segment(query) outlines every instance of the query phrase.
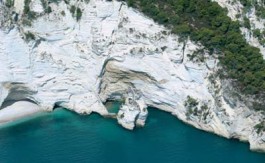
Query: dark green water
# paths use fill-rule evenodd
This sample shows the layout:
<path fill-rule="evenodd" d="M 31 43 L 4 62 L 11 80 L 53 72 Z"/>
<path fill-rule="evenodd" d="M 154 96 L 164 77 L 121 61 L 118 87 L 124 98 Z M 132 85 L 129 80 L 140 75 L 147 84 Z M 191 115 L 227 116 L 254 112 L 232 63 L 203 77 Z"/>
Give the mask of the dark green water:
<path fill-rule="evenodd" d="M 248 144 L 239 142 L 234 140 L 227 140 L 205 132 L 200 131 L 184 124 L 169 114 L 153 109 L 149 109 L 149 118 L 147 122 L 146 127 L 137 129 L 133 132 L 125 130 L 119 126 L 115 120 L 111 119 L 105 119 L 97 115 L 85 116 L 80 116 L 72 112 L 61 109 L 57 109 L 53 113 L 47 114 L 7 127 L 0 129 L 0 163 L 24 163 L 53 162 L 66 163 L 70 162 L 107 163 L 182 163 L 265 163 L 265 154 L 250 152 L 248 148 Z"/>

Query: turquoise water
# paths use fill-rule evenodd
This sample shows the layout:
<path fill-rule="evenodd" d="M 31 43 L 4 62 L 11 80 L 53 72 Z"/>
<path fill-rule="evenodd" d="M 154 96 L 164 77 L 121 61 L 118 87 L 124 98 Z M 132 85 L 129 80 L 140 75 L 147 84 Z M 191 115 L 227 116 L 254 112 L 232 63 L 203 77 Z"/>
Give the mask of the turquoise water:
<path fill-rule="evenodd" d="M 53 113 L 47 114 L 0 129 L 0 163 L 16 163 L 59 162 L 63 163 L 74 162 L 103 163 L 149 163 L 153 162 L 164 163 L 265 163 L 265 154 L 262 154 L 249 151 L 249 147 L 247 143 L 242 143 L 235 140 L 228 140 L 193 128 L 184 124 L 169 114 L 153 109 L 149 109 L 150 114 L 145 128 L 139 128 L 132 132 L 126 130 L 119 126 L 114 119 L 105 119 L 96 114 L 89 116 L 81 116 L 63 109 L 56 109 Z"/>

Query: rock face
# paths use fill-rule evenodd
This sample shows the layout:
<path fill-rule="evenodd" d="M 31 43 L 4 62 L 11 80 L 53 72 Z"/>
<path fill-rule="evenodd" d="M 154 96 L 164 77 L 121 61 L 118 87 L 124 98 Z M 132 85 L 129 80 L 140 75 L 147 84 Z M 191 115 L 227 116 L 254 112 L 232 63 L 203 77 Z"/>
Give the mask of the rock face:
<path fill-rule="evenodd" d="M 39 17 L 33 21 L 31 26 L 22 25 L 20 20 L 11 26 L 9 22 L 10 17 L 0 15 L 1 28 L 0 37 L 0 105 L 7 101 L 31 100 L 44 110 L 52 111 L 55 106 L 61 106 L 81 114 L 88 114 L 96 112 L 104 116 L 110 115 L 103 103 L 109 99 L 127 99 L 125 103 L 121 108 L 117 117 L 119 123 L 129 129 L 133 129 L 135 125 L 143 125 L 147 116 L 146 106 L 151 106 L 169 112 L 183 121 L 197 128 L 229 138 L 237 138 L 244 141 L 249 141 L 251 149 L 265 151 L 265 135 L 264 131 L 258 132 L 255 126 L 265 120 L 263 115 L 250 109 L 235 97 L 228 82 L 222 81 L 215 75 L 219 69 L 217 56 L 213 55 L 209 56 L 205 48 L 188 40 L 182 41 L 162 26 L 158 25 L 140 13 L 128 7 L 123 3 L 114 1 L 108 2 L 97 0 L 90 0 L 90 2 L 70 2 L 73 4 L 67 4 L 63 1 L 56 4 L 50 4 L 52 12 L 48 14 L 40 13 Z M 69 11 L 70 5 L 79 6 L 82 12 L 82 17 L 78 22 Z M 31 7 L 37 6 L 34 11 L 43 12 L 37 1 Z M 131 94 L 129 90 L 132 90 L 134 98 L 130 100 Z M 27 39 L 29 34 L 35 38 Z M 2 5 L 0 11 L 5 10 Z"/>

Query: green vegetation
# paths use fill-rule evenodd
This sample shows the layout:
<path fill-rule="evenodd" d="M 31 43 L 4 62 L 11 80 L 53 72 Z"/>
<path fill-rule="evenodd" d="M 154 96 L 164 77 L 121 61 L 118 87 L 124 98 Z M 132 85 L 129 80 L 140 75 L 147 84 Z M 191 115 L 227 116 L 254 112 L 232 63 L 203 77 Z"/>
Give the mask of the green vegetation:
<path fill-rule="evenodd" d="M 172 32 L 177 34 L 184 38 L 190 37 L 193 41 L 202 43 L 210 52 L 219 54 L 220 61 L 223 67 L 227 71 L 221 75 L 223 76 L 237 82 L 238 89 L 242 91 L 243 93 L 251 95 L 264 95 L 265 89 L 265 62 L 258 49 L 251 46 L 246 42 L 240 31 L 240 24 L 231 20 L 227 15 L 227 11 L 220 7 L 216 2 L 212 2 L 209 0 L 137 0 L 122 0 L 127 2 L 132 7 L 137 8 L 144 13 L 155 20 L 157 22 L 164 25 L 172 30 Z"/>
<path fill-rule="evenodd" d="M 25 25 L 29 25 L 29 26 L 31 25 L 31 21 L 36 18 L 36 13 L 30 10 L 30 6 L 31 0 L 25 0 L 24 3 L 24 9 L 23 14 L 24 12 L 24 17 L 23 24 Z"/>
<path fill-rule="evenodd" d="M 249 10 L 251 8 L 252 4 L 250 0 L 240 0 L 240 2 L 245 8 L 245 10 Z"/>
<path fill-rule="evenodd" d="M 257 6 L 256 9 L 256 15 L 261 18 L 264 19 L 265 19 L 265 8 L 261 6 Z"/>
<path fill-rule="evenodd" d="M 80 8 L 77 8 L 76 13 L 76 18 L 78 22 L 80 20 L 82 16 L 82 12 Z"/>
<path fill-rule="evenodd" d="M 260 29 L 254 29 L 253 32 L 253 36 L 257 38 L 262 45 L 265 46 L 265 29 L 262 33 Z"/>
<path fill-rule="evenodd" d="M 207 53 L 202 49 L 200 49 L 196 51 L 192 54 L 187 54 L 187 56 L 189 59 L 190 60 L 196 62 L 204 62 L 205 58 L 204 54 Z"/>
<path fill-rule="evenodd" d="M 42 5 L 45 12 L 46 13 L 51 13 L 52 11 L 51 7 L 49 5 L 48 6 L 49 2 L 53 2 L 53 1 L 41 0 Z M 56 1 L 54 2 L 58 3 L 58 1 Z"/>
<path fill-rule="evenodd" d="M 245 16 L 243 19 L 244 23 L 243 24 L 244 27 L 248 29 L 252 29 L 251 28 L 250 20 Z"/>
<path fill-rule="evenodd" d="M 10 8 L 14 6 L 14 0 L 6 0 L 5 5 Z"/>
<path fill-rule="evenodd" d="M 76 8 L 73 4 L 70 8 L 70 12 L 72 15 L 73 17 L 75 14 Z"/>
<path fill-rule="evenodd" d="M 251 105 L 254 105 L 252 106 L 254 110 L 259 111 L 265 111 L 265 108 L 263 104 L 261 103 L 255 102 Z"/>
<path fill-rule="evenodd" d="M 24 14 L 28 14 L 30 11 L 30 6 L 31 0 L 25 0 L 24 3 Z"/>
<path fill-rule="evenodd" d="M 246 16 L 248 12 L 253 12 L 249 10 L 251 9 L 255 9 L 255 13 L 258 18 L 260 18 L 265 19 L 265 1 L 251 0 L 240 0 L 241 3 L 244 7 L 244 13 Z M 253 36 L 257 38 L 261 44 L 261 45 L 265 46 L 265 29 L 262 33 L 260 30 L 261 29 L 254 29 L 253 32 Z M 245 16 L 243 20 L 244 22 L 243 26 L 251 30 L 251 25 L 249 19 Z"/>
<path fill-rule="evenodd" d="M 255 0 L 240 0 L 241 4 L 245 7 L 246 12 L 250 10 L 248 9 L 255 8 L 256 12 L 256 15 L 261 18 L 265 19 L 265 11 L 264 7 L 265 5 L 265 1 Z"/>
<path fill-rule="evenodd" d="M 197 100 L 189 96 L 187 96 L 187 100 L 185 102 L 185 107 L 189 108 L 193 108 L 197 106 L 199 105 L 197 104 L 199 104 Z"/>
<path fill-rule="evenodd" d="M 187 96 L 187 100 L 185 101 L 184 106 L 188 109 L 186 113 L 187 118 L 191 117 L 189 116 L 192 115 L 198 115 L 196 114 L 198 110 L 198 106 L 199 102 L 195 99 L 189 96 Z"/>
<path fill-rule="evenodd" d="M 29 32 L 25 33 L 25 39 L 28 41 L 35 40 L 35 35 L 33 33 Z"/>
<path fill-rule="evenodd" d="M 200 114 L 202 114 L 203 118 L 204 122 L 209 114 L 209 109 L 208 105 L 204 104 L 201 106 Z"/>
<path fill-rule="evenodd" d="M 57 4 L 63 0 L 48 0 L 48 3 L 57 3 Z"/>
<path fill-rule="evenodd" d="M 70 0 L 64 0 L 65 3 L 68 4 L 70 3 Z"/>
<path fill-rule="evenodd" d="M 254 128 L 258 134 L 262 132 L 265 132 L 265 121 L 262 122 L 254 126 Z"/>
<path fill-rule="evenodd" d="M 186 115 L 189 119 L 191 115 L 198 116 L 196 117 L 201 117 L 201 120 L 206 121 L 207 117 L 209 114 L 209 106 L 208 108 L 207 104 L 202 104 L 199 109 L 199 102 L 195 99 L 189 96 L 187 96 L 187 98 L 184 104 L 184 105 L 187 109 Z"/>
<path fill-rule="evenodd" d="M 65 16 L 65 11 L 61 11 L 61 15 L 64 16 Z"/>
<path fill-rule="evenodd" d="M 260 38 L 262 36 L 261 33 L 259 29 L 255 29 L 254 31 L 253 29 L 253 35 L 258 38 Z"/>
<path fill-rule="evenodd" d="M 81 19 L 82 15 L 82 10 L 80 8 L 73 5 L 70 7 L 70 11 L 73 17 L 76 17 L 76 20 L 79 21 Z"/>

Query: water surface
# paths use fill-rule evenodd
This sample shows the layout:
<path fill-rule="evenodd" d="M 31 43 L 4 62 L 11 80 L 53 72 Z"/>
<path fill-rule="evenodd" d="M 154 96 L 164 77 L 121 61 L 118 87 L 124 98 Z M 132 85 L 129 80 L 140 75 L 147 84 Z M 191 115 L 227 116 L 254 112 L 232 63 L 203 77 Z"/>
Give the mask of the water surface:
<path fill-rule="evenodd" d="M 139 128 L 132 132 L 126 130 L 119 126 L 114 119 L 105 119 L 95 114 L 88 116 L 81 116 L 69 111 L 62 109 L 56 109 L 54 112 L 19 122 L 15 125 L 11 125 L 0 129 L 0 163 L 17 163 L 59 162 L 63 163 L 74 162 L 103 163 L 161 163 L 265 163 L 265 154 L 262 154 L 249 151 L 249 145 L 235 140 L 228 140 L 193 128 L 184 124 L 169 114 L 155 109 L 149 109 L 149 115 L 147 123 L 144 128 Z"/>

